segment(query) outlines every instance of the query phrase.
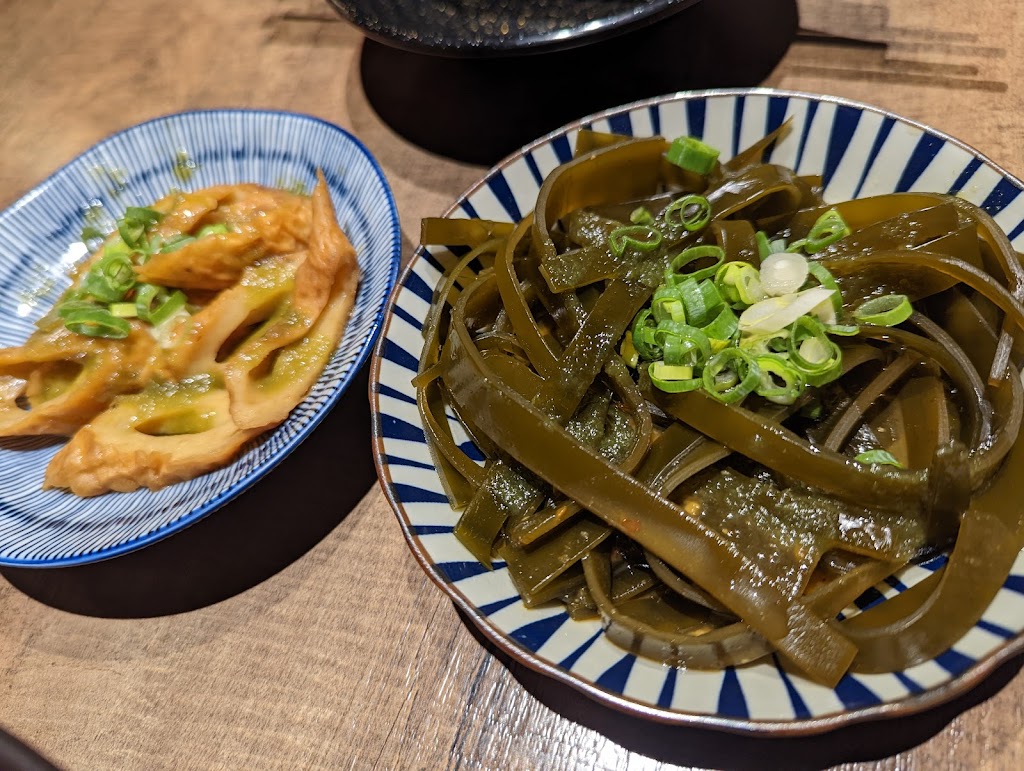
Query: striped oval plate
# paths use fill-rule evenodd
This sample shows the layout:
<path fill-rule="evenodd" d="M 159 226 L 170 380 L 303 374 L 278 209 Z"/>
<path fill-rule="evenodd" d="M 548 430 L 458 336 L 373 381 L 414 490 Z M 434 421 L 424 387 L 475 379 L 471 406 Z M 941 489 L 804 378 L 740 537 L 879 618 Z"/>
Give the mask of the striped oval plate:
<path fill-rule="evenodd" d="M 318 167 L 324 171 L 341 224 L 358 251 L 362 279 L 349 324 L 333 358 L 310 393 L 282 425 L 248 444 L 235 462 L 215 472 L 161 490 L 107 495 L 84 500 L 62 491 L 41 489 L 45 466 L 61 444 L 49 438 L 0 439 L 0 565 L 63 566 L 99 560 L 140 548 L 187 526 L 240 494 L 280 462 L 325 417 L 369 354 L 398 271 L 400 248 L 398 217 L 391 191 L 377 162 L 359 141 L 337 126 L 309 116 L 272 111 L 214 110 L 169 115 L 126 129 L 91 147 L 0 214 L 0 348 L 21 344 L 68 284 L 68 268 L 87 253 L 80 234 L 88 222 L 108 232 L 127 205 L 146 205 L 175 189 L 197 189 L 219 183 L 250 182 L 312 191 Z"/>
<path fill-rule="evenodd" d="M 523 663 L 575 687 L 606 704 L 661 721 L 761 733 L 811 733 L 870 718 L 903 714 L 937 704 L 972 686 L 1000 662 L 1024 646 L 1024 558 L 1020 560 L 981 622 L 947 653 L 906 671 L 880 675 L 846 675 L 834 690 L 814 684 L 780 666 L 779 660 L 717 672 L 672 669 L 627 653 L 605 639 L 600 622 L 572 622 L 560 607 L 524 608 L 503 566 L 487 572 L 457 541 L 452 532 L 459 515 L 449 507 L 428 453 L 410 382 L 422 344 L 420 330 L 443 266 L 452 256 L 445 251 L 420 249 L 400 280 L 376 351 L 371 378 L 376 460 L 383 488 L 398 516 L 412 551 L 430 576 L 493 642 Z M 873 107 L 836 98 L 762 89 L 684 93 L 642 102 L 586 118 L 548 135 L 503 161 L 455 203 L 448 216 L 516 220 L 531 210 L 543 176 L 570 157 L 580 127 L 636 135 L 693 135 L 720 149 L 726 159 L 791 118 L 794 129 L 772 149 L 770 161 L 797 169 L 800 174 L 823 174 L 828 201 L 907 190 L 955 192 L 986 208 L 1010 236 L 1018 250 L 1024 250 L 1024 197 L 1021 182 L 963 143 L 927 127 Z M 907 569 L 859 599 L 862 607 L 919 582 L 942 564 L 942 558 Z"/>

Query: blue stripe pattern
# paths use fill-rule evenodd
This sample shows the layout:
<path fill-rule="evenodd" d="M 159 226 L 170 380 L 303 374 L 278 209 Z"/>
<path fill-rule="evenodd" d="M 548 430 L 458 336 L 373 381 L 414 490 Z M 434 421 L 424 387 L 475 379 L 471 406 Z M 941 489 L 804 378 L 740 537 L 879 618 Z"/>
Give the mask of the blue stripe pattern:
<path fill-rule="evenodd" d="M 850 107 L 841 106 L 836 111 L 828 146 L 823 174 L 823 183 L 827 187 L 837 169 L 858 126 L 862 113 L 861 111 Z"/>
<path fill-rule="evenodd" d="M 464 592 L 460 582 L 476 579 L 484 572 L 448 532 L 459 515 L 440 503 L 444 494 L 438 480 L 427 490 L 422 476 L 411 486 L 396 464 L 392 481 L 387 467 L 394 457 L 414 460 L 417 471 L 432 462 L 423 442 L 422 426 L 410 424 L 409 412 L 391 416 L 385 407 L 408 404 L 412 391 L 407 379 L 422 346 L 420 308 L 429 300 L 438 277 L 431 265 L 415 257 L 394 300 L 395 315 L 407 323 L 388 327 L 387 341 L 377 346 L 390 368 L 381 368 L 377 394 L 371 395 L 386 487 L 397 502 L 397 512 L 407 534 L 431 533 L 420 545 L 435 560 L 429 570 L 468 609 L 472 620 L 515 642 L 513 655 L 555 672 L 555 676 L 601 700 L 608 692 L 678 723 L 708 711 L 734 728 L 750 726 L 752 695 L 757 694 L 757 718 L 803 725 L 833 714 L 837 702 L 850 716 L 883 703 L 925 692 L 913 670 L 893 674 L 903 688 L 869 686 L 870 678 L 848 673 L 833 691 L 835 699 L 811 698 L 801 675 L 783 669 L 776 657 L 759 664 L 726 670 L 716 691 L 707 693 L 709 679 L 686 669 L 665 669 L 605 642 L 595 624 L 571 622 L 564 614 L 534 618 L 531 611 L 497 613 L 515 604 L 516 591 L 506 571 L 489 575 L 486 587 L 478 579 Z M 579 126 L 607 123 L 611 130 L 629 134 L 651 131 L 671 138 L 688 133 L 724 150 L 740 151 L 741 138 L 777 128 L 789 114 L 794 116 L 791 140 L 800 173 L 820 174 L 839 189 L 862 191 L 870 175 L 873 193 L 909 189 L 923 178 L 955 180 L 947 192 L 959 192 L 987 161 L 974 152 L 939 135 L 872 108 L 841 102 L 822 110 L 823 101 L 803 94 L 759 90 L 756 94 L 730 93 L 681 94 L 592 117 L 566 128 L 504 166 L 496 168 L 454 208 L 468 214 L 497 199 L 511 222 L 523 214 L 524 191 L 536 190 L 542 183 L 540 170 L 552 153 L 563 163 L 571 158 L 570 136 Z M 1008 618 L 993 607 L 978 627 L 991 634 L 969 636 L 935 660 L 953 679 L 989 655 L 1002 640 L 1017 640 L 1024 629 L 1024 618 Z M 901 592 L 946 563 L 945 555 L 891 577 L 856 600 L 860 609 L 884 600 L 883 593 Z M 1005 214 L 1021 192 L 1021 183 L 1007 176 L 982 194 L 987 211 Z M 1013 574 L 1005 588 L 1024 595 L 1024 576 Z M 1024 234 L 1024 221 L 1006 223 L 1013 237 Z M 820 158 L 820 168 L 804 168 L 802 162 Z M 710 104 L 715 116 L 733 119 L 707 121 Z M 481 457 L 468 442 L 463 446 L 475 458 Z M 726 135 L 708 135 L 715 125 Z M 904 158 L 893 158 L 905 146 Z M 398 401 L 383 402 L 382 395 Z"/>
<path fill-rule="evenodd" d="M 0 564 L 34 566 L 74 565 L 119 555 L 156 541 L 191 524 L 243 492 L 273 468 L 315 428 L 339 398 L 369 354 L 382 321 L 385 302 L 397 277 L 401 240 L 396 208 L 381 168 L 359 141 L 340 128 L 311 116 L 260 110 L 212 110 L 176 114 L 154 119 L 111 136 L 68 163 L 0 215 L 0 346 L 19 345 L 68 284 L 67 270 L 87 252 L 79 237 L 88 217 L 109 230 L 128 205 L 147 205 L 175 189 L 197 189 L 223 183 L 253 182 L 276 187 L 298 185 L 312 190 L 318 168 L 323 170 L 341 223 L 357 250 L 362 275 L 360 287 L 345 335 L 320 380 L 282 426 L 247 444 L 235 462 L 215 472 L 159 491 L 106 495 L 84 500 L 58 490 L 41 490 L 44 468 L 61 444 L 50 441 L 5 444 L 0 451 Z M 186 182 L 175 172 L 181 150 L 196 164 Z"/>

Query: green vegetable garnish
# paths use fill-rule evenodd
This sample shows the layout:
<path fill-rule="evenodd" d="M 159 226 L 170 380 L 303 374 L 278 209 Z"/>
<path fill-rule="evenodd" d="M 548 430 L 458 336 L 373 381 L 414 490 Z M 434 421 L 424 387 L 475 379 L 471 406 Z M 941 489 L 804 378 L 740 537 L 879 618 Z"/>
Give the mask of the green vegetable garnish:
<path fill-rule="evenodd" d="M 666 153 L 666 158 L 669 162 L 686 170 L 703 175 L 709 173 L 714 167 L 720 154 L 720 151 L 693 137 L 683 136 L 674 140 Z"/>
<path fill-rule="evenodd" d="M 871 464 L 890 465 L 898 468 L 903 468 L 902 464 L 889 452 L 881 449 L 875 449 L 860 453 L 854 457 L 858 463 Z"/>
<path fill-rule="evenodd" d="M 907 296 L 900 294 L 893 294 L 870 299 L 859 306 L 853 311 L 854 318 L 863 323 L 879 326 L 893 326 L 903 323 L 912 315 L 913 309 Z"/>

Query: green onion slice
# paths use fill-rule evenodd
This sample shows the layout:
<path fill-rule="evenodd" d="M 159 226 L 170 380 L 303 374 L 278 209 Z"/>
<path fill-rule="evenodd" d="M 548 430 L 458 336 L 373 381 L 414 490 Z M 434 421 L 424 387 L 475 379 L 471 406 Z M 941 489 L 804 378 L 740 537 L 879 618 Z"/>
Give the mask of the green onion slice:
<path fill-rule="evenodd" d="M 854 318 L 863 323 L 881 326 L 895 326 L 907 320 L 913 314 L 913 309 L 908 297 L 902 294 L 893 294 L 873 298 L 863 303 L 853 312 Z"/>
<path fill-rule="evenodd" d="M 154 326 L 158 326 L 169 319 L 186 305 L 187 299 L 186 295 L 180 290 L 174 290 L 163 303 L 151 311 L 149 320 Z"/>
<path fill-rule="evenodd" d="M 131 302 L 120 302 L 118 303 L 113 303 L 109 306 L 109 310 L 112 315 L 118 318 L 133 318 L 138 316 L 136 304 Z"/>
<path fill-rule="evenodd" d="M 141 207 L 127 207 L 124 216 L 118 223 L 118 230 L 124 242 L 129 246 L 135 248 L 139 246 L 148 227 L 160 221 L 162 214 L 152 209 Z"/>
<path fill-rule="evenodd" d="M 832 244 L 851 234 L 851 229 L 836 209 L 830 209 L 819 217 L 807 235 L 804 250 L 809 254 L 814 254 L 826 248 Z"/>
<path fill-rule="evenodd" d="M 684 308 L 686 321 L 693 326 L 702 327 L 714 319 L 724 304 L 724 300 L 711 280 L 704 280 L 699 282 L 691 278 L 686 278 L 677 285 Z"/>
<path fill-rule="evenodd" d="M 650 309 L 645 308 L 639 311 L 635 317 L 631 331 L 632 344 L 641 358 L 651 361 L 661 358 L 661 349 L 655 338 L 656 322 Z"/>
<path fill-rule="evenodd" d="M 651 311 L 656 321 L 660 322 L 666 319 L 671 319 L 678 322 L 685 322 L 686 318 L 680 289 L 678 285 L 673 283 L 660 284 L 654 293 L 651 303 Z"/>
<path fill-rule="evenodd" d="M 790 333 L 788 329 L 783 329 L 772 332 L 741 336 L 738 342 L 738 346 L 754 356 L 788 352 L 788 341 Z"/>
<path fill-rule="evenodd" d="M 643 252 L 651 251 L 657 248 L 662 241 L 663 237 L 660 231 L 647 225 L 632 225 L 615 229 L 609 236 L 609 244 L 614 256 L 622 256 L 628 247 Z"/>
<path fill-rule="evenodd" d="M 755 358 L 755 362 L 760 370 L 760 382 L 755 390 L 757 394 L 774 403 L 786 405 L 793 404 L 802 392 L 806 383 L 806 379 L 802 373 L 785 359 L 777 355 L 762 355 Z"/>
<path fill-rule="evenodd" d="M 725 259 L 725 251 L 717 245 L 700 245 L 685 249 L 673 258 L 670 264 L 671 270 L 683 277 L 698 281 L 715 276 Z M 681 269 L 697 261 L 709 259 L 713 261 L 711 265 L 684 273 L 680 273 Z"/>
<path fill-rule="evenodd" d="M 676 200 L 666 208 L 662 215 L 666 224 L 675 227 L 682 227 L 688 231 L 694 232 L 704 228 L 711 220 L 711 206 L 708 200 L 703 196 L 695 194 L 690 194 Z"/>
<path fill-rule="evenodd" d="M 93 297 L 102 302 L 107 303 L 121 301 L 136 282 L 136 277 L 130 257 L 118 251 L 110 252 L 105 251 L 104 255 L 92 266 L 82 282 L 81 293 Z"/>
<path fill-rule="evenodd" d="M 131 327 L 127 320 L 115 317 L 110 311 L 103 308 L 96 307 L 89 309 L 80 309 L 69 312 L 64 316 L 65 326 L 71 331 L 82 335 L 115 339 L 123 339 L 129 335 Z"/>
<path fill-rule="evenodd" d="M 709 173 L 714 167 L 718 159 L 720 151 L 693 137 L 683 136 L 674 140 L 666 152 L 666 159 L 671 163 L 688 171 L 703 175 Z"/>
<path fill-rule="evenodd" d="M 853 458 L 858 462 L 864 464 L 890 465 L 900 468 L 904 466 L 888 451 L 880 449 L 875 449 L 860 453 Z"/>
<path fill-rule="evenodd" d="M 809 265 L 805 256 L 795 253 L 782 252 L 771 254 L 762 261 L 760 268 L 760 281 L 765 294 L 769 296 L 779 296 L 797 292 L 804 284 L 809 273 Z"/>
<path fill-rule="evenodd" d="M 201 227 L 196 233 L 196 239 L 211 235 L 225 234 L 231 231 L 225 223 L 213 223 Z"/>
<path fill-rule="evenodd" d="M 160 246 L 159 251 L 162 253 L 168 253 L 176 251 L 186 245 L 195 241 L 195 237 L 184 234 L 179 234 L 169 238 Z"/>
<path fill-rule="evenodd" d="M 664 361 L 670 365 L 681 365 L 694 366 L 702 364 L 711 357 L 711 344 L 708 335 L 705 331 L 689 325 L 667 320 L 659 323 L 654 333 L 654 337 L 663 354 Z"/>
<path fill-rule="evenodd" d="M 632 332 L 627 329 L 620 346 L 620 355 L 627 365 L 635 370 L 639 363 L 639 354 L 632 342 Z"/>
<path fill-rule="evenodd" d="M 101 309 L 103 307 L 94 302 L 77 298 L 70 295 L 66 300 L 58 305 L 56 309 L 58 316 L 62 319 L 66 319 L 70 315 L 82 310 L 88 310 Z"/>
<path fill-rule="evenodd" d="M 169 294 L 167 290 L 163 287 L 151 284 L 141 284 L 136 288 L 135 303 L 137 311 L 137 316 L 145 321 L 150 321 L 153 310 L 163 304 L 166 300 Z"/>
<path fill-rule="evenodd" d="M 712 340 L 731 341 L 736 335 L 738 331 L 738 319 L 732 309 L 727 305 L 723 305 L 713 320 L 701 328 L 704 333 Z"/>
<path fill-rule="evenodd" d="M 630 215 L 630 220 L 633 224 L 642 225 L 650 225 L 654 222 L 654 218 L 650 211 L 645 206 L 640 206 L 633 210 Z"/>
<path fill-rule="evenodd" d="M 810 275 L 817 281 L 819 285 L 828 289 L 834 290 L 831 300 L 834 308 L 837 313 L 841 312 L 843 303 L 840 290 L 838 285 L 830 271 L 818 262 L 808 261 L 808 268 Z"/>
<path fill-rule="evenodd" d="M 715 398 L 725 403 L 737 403 L 755 390 L 761 382 L 761 374 L 758 365 L 750 355 L 741 349 L 729 346 L 713 356 L 703 370 L 702 377 L 704 389 Z"/>
<path fill-rule="evenodd" d="M 693 368 L 689 366 L 676 366 L 668 365 L 663 362 L 652 362 L 647 370 L 653 385 L 663 391 L 671 393 L 681 393 L 696 390 L 702 386 L 702 379 L 698 377 L 693 377 Z"/>
<path fill-rule="evenodd" d="M 759 271 L 750 263 L 739 261 L 734 261 L 723 264 L 715 274 L 714 283 L 720 294 L 726 302 L 736 308 L 745 308 L 765 298 L 765 294 L 761 285 Z"/>
<path fill-rule="evenodd" d="M 841 374 L 842 362 L 842 350 L 825 334 L 825 328 L 818 320 L 808 316 L 803 316 L 796 320 L 791 327 L 787 346 L 791 364 L 803 374 L 808 384 L 814 386 L 823 385 L 835 379 Z"/>

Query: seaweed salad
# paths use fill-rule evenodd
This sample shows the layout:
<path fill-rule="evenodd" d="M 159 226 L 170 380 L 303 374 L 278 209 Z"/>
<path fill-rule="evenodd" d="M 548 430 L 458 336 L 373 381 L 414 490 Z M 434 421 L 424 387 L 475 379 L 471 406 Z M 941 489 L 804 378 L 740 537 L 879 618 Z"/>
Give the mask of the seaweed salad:
<path fill-rule="evenodd" d="M 545 177 L 531 214 L 516 224 L 467 219 L 425 219 L 422 242 L 449 246 L 450 267 L 435 291 L 415 384 L 428 444 L 452 507 L 461 512 L 455 536 L 483 565 L 503 560 L 526 606 L 560 601 L 574 619 L 601 618 L 610 639 L 625 648 L 677 667 L 722 668 L 777 654 L 814 681 L 833 686 L 847 671 L 893 672 L 939 655 L 973 627 L 999 589 L 1023 544 L 1021 512 L 1013 487 L 1024 471 L 1024 450 L 1017 441 L 1024 402 L 1019 374 L 1024 346 L 1024 270 L 1008 239 L 985 211 L 953 195 L 903 193 L 825 204 L 820 180 L 763 160 L 785 126 L 726 162 L 697 139 L 634 138 L 581 130 L 574 158 Z M 850 603 L 912 561 L 942 553 L 949 557 L 929 578 L 858 613 Z M 453 414 L 487 460 L 479 463 L 461 450 L 447 415 Z"/>

